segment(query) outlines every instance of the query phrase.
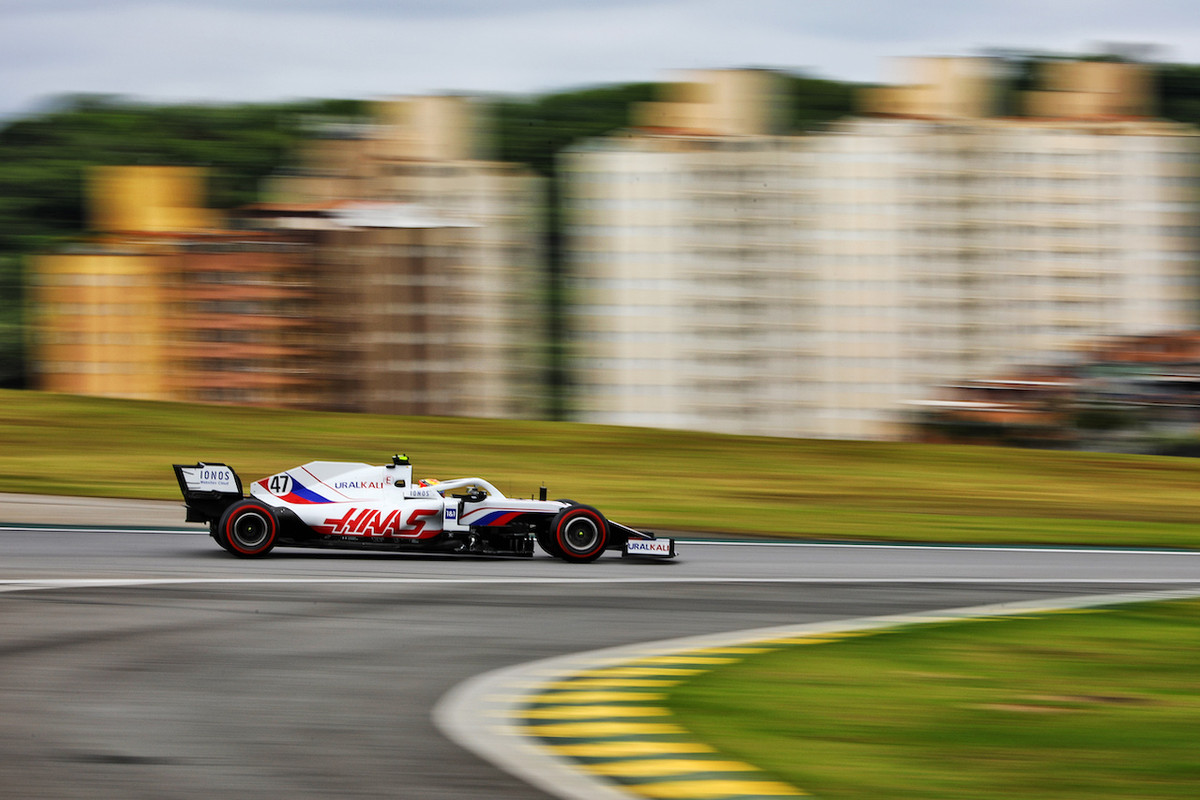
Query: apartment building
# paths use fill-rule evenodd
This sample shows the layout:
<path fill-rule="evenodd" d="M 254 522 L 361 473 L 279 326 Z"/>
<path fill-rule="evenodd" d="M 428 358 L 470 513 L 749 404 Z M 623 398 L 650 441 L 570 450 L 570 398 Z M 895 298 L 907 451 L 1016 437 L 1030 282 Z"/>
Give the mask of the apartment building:
<path fill-rule="evenodd" d="M 916 83 L 865 93 L 862 114 L 808 136 L 781 136 L 760 104 L 772 102 L 771 74 L 757 71 L 700 73 L 672 89 L 666 102 L 642 108 L 639 130 L 588 143 L 569 154 L 564 165 L 576 292 L 577 416 L 585 421 L 794 436 L 894 439 L 905 430 L 905 401 L 927 396 L 937 384 L 1000 373 L 1011 365 L 1054 362 L 1097 337 L 1178 329 L 1194 323 L 1197 299 L 1195 221 L 1198 157 L 1196 130 L 1151 118 L 1145 68 L 1124 64 L 1049 64 L 1040 90 L 1023 97 L 1024 117 L 997 117 L 1004 86 L 991 61 L 979 59 L 916 60 Z"/>
<path fill-rule="evenodd" d="M 105 168 L 92 171 L 88 195 L 95 240 L 32 260 L 33 359 L 36 384 L 43 390 L 138 399 L 216 402 L 285 407 L 319 407 L 324 397 L 319 355 L 320 327 L 315 318 L 312 259 L 303 242 L 288 234 L 225 230 L 211 211 L 203 208 L 203 170 L 167 167 Z"/>
<path fill-rule="evenodd" d="M 335 127 L 309 145 L 297 168 L 269 183 L 266 209 L 279 211 L 272 224 L 289 229 L 313 228 L 312 219 L 322 218 L 316 239 L 329 275 L 323 285 L 334 301 L 335 328 L 355 331 L 369 319 L 369 327 L 343 346 L 342 375 L 359 388 L 342 394 L 343 400 L 364 411 L 494 417 L 537 417 L 544 402 L 540 372 L 545 333 L 538 311 L 540 283 L 544 273 L 540 180 L 522 166 L 486 160 L 486 114 L 479 103 L 466 97 L 421 97 L 377 102 L 371 125 Z"/>
<path fill-rule="evenodd" d="M 380 103 L 372 124 L 331 127 L 308 144 L 295 169 L 269 182 L 267 202 L 236 211 L 229 221 L 204 208 L 203 172 L 188 168 L 122 167 L 93 170 L 89 190 L 93 242 L 34 260 L 35 382 L 43 389 L 110 396 L 405 414 L 529 417 L 541 412 L 540 361 L 543 332 L 536 313 L 541 263 L 538 181 L 521 168 L 478 159 L 480 109 L 465 98 L 419 98 Z"/>
<path fill-rule="evenodd" d="M 293 234 L 239 231 L 220 234 L 191 234 L 166 244 L 164 281 L 170 319 L 167 371 L 171 398 L 193 401 L 286 408 L 328 408 L 335 396 L 328 372 L 333 361 L 325 345 L 330 327 L 323 315 L 317 284 L 320 266 L 306 240 Z"/>
<path fill-rule="evenodd" d="M 32 357 L 35 386 L 45 391 L 136 399 L 168 400 L 167 307 L 162 284 L 160 260 L 152 255 L 121 248 L 96 246 L 34 258 L 30 308 L 32 320 Z"/>

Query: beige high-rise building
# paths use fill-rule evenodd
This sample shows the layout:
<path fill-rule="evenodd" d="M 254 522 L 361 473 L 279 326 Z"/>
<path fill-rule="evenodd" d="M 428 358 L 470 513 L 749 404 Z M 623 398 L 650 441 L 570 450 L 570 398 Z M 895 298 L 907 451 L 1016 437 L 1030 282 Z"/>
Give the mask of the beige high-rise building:
<path fill-rule="evenodd" d="M 714 133 L 711 123 L 656 125 L 577 147 L 564 161 L 576 302 L 577 416 L 584 421 L 793 436 L 891 439 L 904 433 L 906 401 L 927 397 L 938 383 L 992 374 L 1015 364 L 1054 362 L 1101 336 L 1171 330 L 1194 324 L 1198 292 L 1196 278 L 1197 131 L 1143 116 L 1150 106 L 1144 67 L 1112 64 L 1052 64 L 1042 88 L 1024 99 L 1029 117 L 996 117 L 1003 88 L 991 62 L 981 59 L 939 59 L 916 63 L 917 85 L 869 92 L 861 115 L 808 136 L 775 136 L 761 110 Z M 703 120 L 707 116 L 693 108 L 652 109 L 646 120 Z M 713 85 L 730 83 L 724 72 L 714 74 Z"/>
<path fill-rule="evenodd" d="M 545 331 L 538 314 L 539 286 L 544 272 L 539 179 L 523 166 L 484 160 L 486 114 L 478 101 L 463 97 L 421 97 L 378 102 L 373 124 L 332 130 L 330 137 L 312 141 L 298 169 L 273 181 L 268 190 L 278 209 L 298 209 L 296 218 L 276 217 L 276 224 L 306 227 L 305 213 L 335 214 L 340 207 L 349 212 L 328 232 L 317 235 L 330 273 L 331 297 L 341 297 L 335 318 L 357 321 L 347 331 L 355 331 L 365 302 L 371 328 L 360 332 L 362 348 L 346 343 L 357 355 L 342 366 L 361 377 L 360 390 L 344 395 L 341 401 L 359 410 L 489 417 L 529 417 L 541 414 L 543 402 L 540 373 Z"/>

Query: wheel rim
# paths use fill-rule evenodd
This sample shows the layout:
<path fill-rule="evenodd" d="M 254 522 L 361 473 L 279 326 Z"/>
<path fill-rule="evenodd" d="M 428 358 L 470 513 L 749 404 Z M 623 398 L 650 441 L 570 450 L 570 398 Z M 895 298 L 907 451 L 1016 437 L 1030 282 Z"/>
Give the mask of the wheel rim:
<path fill-rule="evenodd" d="M 584 553 L 594 549 L 600 538 L 600 529 L 593 519 L 581 515 L 568 523 L 563 533 L 562 541 L 564 546 L 573 552 Z"/>
<path fill-rule="evenodd" d="M 241 547 L 252 548 L 265 544 L 270 534 L 270 522 L 258 511 L 248 511 L 238 516 L 232 527 L 232 536 Z"/>

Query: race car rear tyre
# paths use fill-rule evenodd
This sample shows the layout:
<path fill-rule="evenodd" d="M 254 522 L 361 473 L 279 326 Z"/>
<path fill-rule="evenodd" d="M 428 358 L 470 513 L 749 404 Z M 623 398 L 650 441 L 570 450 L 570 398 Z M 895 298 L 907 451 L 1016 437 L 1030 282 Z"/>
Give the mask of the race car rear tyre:
<path fill-rule="evenodd" d="M 589 506 L 578 504 L 566 508 L 559 512 L 551 523 L 551 531 L 554 542 L 560 552 L 555 555 L 569 562 L 584 563 L 594 561 L 602 555 L 607 546 L 609 537 L 609 527 L 607 521 L 599 511 Z"/>
<path fill-rule="evenodd" d="M 219 535 L 224 541 L 223 546 L 236 556 L 243 557 L 257 557 L 264 556 L 274 547 L 278 533 L 279 525 L 277 518 L 270 508 L 258 500 L 247 499 L 230 506 L 225 512 L 219 525 Z"/>
<path fill-rule="evenodd" d="M 221 534 L 220 520 L 212 520 L 209 524 L 210 535 L 219 546 L 227 552 L 233 552 L 224 536 Z"/>

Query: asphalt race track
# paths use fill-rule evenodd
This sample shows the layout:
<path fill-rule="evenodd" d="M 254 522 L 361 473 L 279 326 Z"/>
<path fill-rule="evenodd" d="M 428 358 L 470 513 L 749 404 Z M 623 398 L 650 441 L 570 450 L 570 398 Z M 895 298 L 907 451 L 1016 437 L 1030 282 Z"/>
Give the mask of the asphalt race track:
<path fill-rule="evenodd" d="M 681 544 L 677 562 L 636 562 L 609 555 L 592 565 L 569 565 L 542 555 L 524 560 L 278 550 L 267 559 L 242 561 L 225 554 L 203 533 L 0 528 L 0 795 L 17 798 L 292 798 L 369 797 L 506 799 L 548 797 L 451 743 L 434 727 L 429 713 L 440 697 L 462 681 L 493 669 L 584 650 L 690 635 L 993 603 L 1147 589 L 1200 587 L 1200 553 L 986 548 Z"/>

